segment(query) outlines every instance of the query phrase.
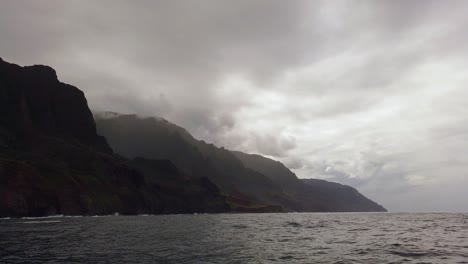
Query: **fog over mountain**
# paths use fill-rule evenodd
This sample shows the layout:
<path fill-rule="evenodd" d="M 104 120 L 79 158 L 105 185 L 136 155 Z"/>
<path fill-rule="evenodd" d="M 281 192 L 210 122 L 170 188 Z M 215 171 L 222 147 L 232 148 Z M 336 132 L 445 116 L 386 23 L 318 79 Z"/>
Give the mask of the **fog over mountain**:
<path fill-rule="evenodd" d="M 350 185 L 371 199 L 378 201 L 391 211 L 468 211 L 468 161 L 465 157 L 468 151 L 468 33 L 468 1 L 311 1 L 251 0 L 231 1 L 207 0 L 196 1 L 50 0 L 28 1 L 3 1 L 0 10 L 0 58 L 23 65 L 42 64 L 53 66 L 62 81 L 74 84 L 84 91 L 92 111 L 111 111 L 149 116 L 161 116 L 185 128 L 197 138 L 234 150 L 265 155 L 282 162 L 301 178 L 319 178 Z"/>

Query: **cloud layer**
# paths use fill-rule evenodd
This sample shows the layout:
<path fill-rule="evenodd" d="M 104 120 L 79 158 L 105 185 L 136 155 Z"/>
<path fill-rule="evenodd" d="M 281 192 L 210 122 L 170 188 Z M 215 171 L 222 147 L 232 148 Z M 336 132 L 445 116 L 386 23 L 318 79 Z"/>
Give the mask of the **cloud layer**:
<path fill-rule="evenodd" d="M 93 109 L 164 117 L 186 128 L 197 137 L 228 148 L 267 155 L 283 161 L 301 177 L 313 177 L 329 179 L 352 185 L 392 211 L 468 211 L 468 194 L 463 187 L 468 185 L 468 98 L 468 33 L 468 4 L 464 1 L 309 1 L 251 0 L 231 1 L 208 0 L 196 1 L 131 1 L 109 0 L 33 1 L 6 1 L 0 10 L 0 55 L 6 60 L 25 65 L 40 63 L 53 66 L 62 80 L 73 84 L 84 90 Z"/>

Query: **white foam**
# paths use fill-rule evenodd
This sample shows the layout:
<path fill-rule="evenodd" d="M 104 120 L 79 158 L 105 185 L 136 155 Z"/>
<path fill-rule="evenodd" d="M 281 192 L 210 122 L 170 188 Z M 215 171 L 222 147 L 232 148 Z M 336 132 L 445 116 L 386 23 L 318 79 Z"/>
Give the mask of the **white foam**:
<path fill-rule="evenodd" d="M 44 221 L 32 221 L 20 222 L 23 224 L 36 224 L 51 223 L 60 223 L 63 221 L 53 220 L 46 220 Z"/>
<path fill-rule="evenodd" d="M 41 219 L 56 218 L 61 218 L 65 216 L 63 215 L 52 215 L 50 216 L 34 217 L 23 217 L 20 219 Z"/>

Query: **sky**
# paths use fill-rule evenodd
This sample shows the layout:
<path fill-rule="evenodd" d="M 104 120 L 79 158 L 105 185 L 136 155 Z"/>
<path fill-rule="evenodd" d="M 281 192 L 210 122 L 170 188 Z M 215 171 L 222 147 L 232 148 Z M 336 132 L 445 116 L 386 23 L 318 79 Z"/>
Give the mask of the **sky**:
<path fill-rule="evenodd" d="M 206 0 L 146 0 L 131 1 L 117 0 L 23 0 L 3 0 L 0 9 L 0 58 L 22 65 L 45 64 L 55 68 L 61 81 L 72 84 L 83 90 L 93 111 L 112 111 L 150 116 L 161 116 L 185 128 L 197 138 L 231 149 L 260 154 L 282 161 L 301 178 L 320 178 L 351 185 L 391 211 L 468 211 L 468 1 L 393 0 L 361 1 Z"/>

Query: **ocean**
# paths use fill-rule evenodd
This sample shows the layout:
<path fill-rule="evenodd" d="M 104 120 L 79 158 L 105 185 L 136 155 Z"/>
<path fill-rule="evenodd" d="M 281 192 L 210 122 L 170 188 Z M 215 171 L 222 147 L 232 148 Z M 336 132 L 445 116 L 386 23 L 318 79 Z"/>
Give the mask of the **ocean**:
<path fill-rule="evenodd" d="M 0 263 L 468 263 L 468 213 L 283 213 L 281 214 L 210 214 L 188 215 L 132 216 L 71 217 L 62 216 L 42 218 L 0 219 Z"/>

